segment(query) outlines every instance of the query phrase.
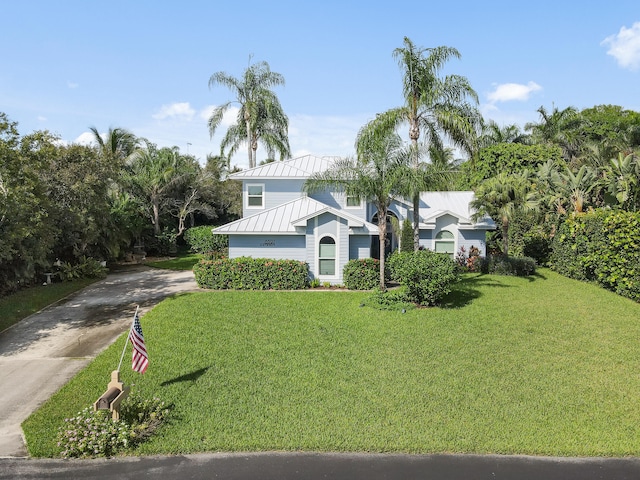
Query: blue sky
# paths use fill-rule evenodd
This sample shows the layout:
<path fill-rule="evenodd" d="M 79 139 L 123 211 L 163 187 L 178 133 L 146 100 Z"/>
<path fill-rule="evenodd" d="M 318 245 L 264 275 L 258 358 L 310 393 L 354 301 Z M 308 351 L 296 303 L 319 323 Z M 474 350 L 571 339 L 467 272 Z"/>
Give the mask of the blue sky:
<path fill-rule="evenodd" d="M 225 87 L 208 88 L 209 77 L 218 70 L 240 77 L 252 54 L 254 61 L 264 61 L 285 77 L 286 85 L 275 90 L 290 121 L 289 138 L 293 154 L 351 155 L 357 130 L 377 113 L 402 104 L 400 71 L 391 54 L 408 37 L 420 47 L 450 46 L 460 50 L 462 60 L 451 60 L 444 71 L 466 76 L 479 96 L 482 114 L 502 125 L 539 120 L 537 108 L 586 108 L 601 104 L 614 104 L 640 112 L 640 8 L 636 0 L 566 2 L 541 0 L 536 2 L 476 1 L 436 2 L 409 0 L 398 2 L 343 1 L 161 1 L 72 1 L 0 0 L 1 13 L 0 110 L 19 123 L 20 134 L 47 129 L 68 142 L 84 142 L 91 125 L 103 133 L 110 127 L 123 127 L 162 146 L 176 146 L 204 161 L 208 153 L 219 153 L 220 134 L 210 139 L 206 121 L 213 107 L 233 98 Z M 244 169 L 248 165 L 244 151 L 231 161 Z M 265 157 L 264 149 L 258 148 L 258 161 Z"/>

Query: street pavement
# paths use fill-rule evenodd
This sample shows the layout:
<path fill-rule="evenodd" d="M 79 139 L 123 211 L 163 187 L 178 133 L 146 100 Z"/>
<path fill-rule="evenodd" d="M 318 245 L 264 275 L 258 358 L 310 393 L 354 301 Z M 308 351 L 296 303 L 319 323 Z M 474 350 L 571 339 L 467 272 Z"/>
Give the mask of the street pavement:
<path fill-rule="evenodd" d="M 364 479 L 370 480 L 407 479 L 446 479 L 591 480 L 602 479 L 623 480 L 640 479 L 640 458 L 569 458 L 489 455 L 448 455 L 349 454 L 292 452 L 232 453 L 136 457 L 84 460 L 28 459 L 20 424 L 57 390 L 129 328 L 137 305 L 143 314 L 166 297 L 177 293 L 198 290 L 192 272 L 177 272 L 153 269 L 141 266 L 110 274 L 108 277 L 27 318 L 0 334 L 0 479 L 216 479 Z"/>

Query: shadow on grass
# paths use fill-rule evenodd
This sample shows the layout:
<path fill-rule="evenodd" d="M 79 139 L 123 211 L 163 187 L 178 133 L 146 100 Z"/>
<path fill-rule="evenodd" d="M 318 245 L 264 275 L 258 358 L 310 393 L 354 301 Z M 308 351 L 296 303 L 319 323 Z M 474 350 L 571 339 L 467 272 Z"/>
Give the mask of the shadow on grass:
<path fill-rule="evenodd" d="M 470 274 L 464 276 L 461 281 L 454 285 L 451 293 L 444 297 L 443 301 L 441 302 L 440 307 L 444 309 L 456 309 L 464 307 L 471 304 L 475 299 L 479 298 L 482 294 L 478 288 L 482 286 L 487 286 L 501 288 L 512 288 L 497 281 L 494 277 L 482 274 Z"/>
<path fill-rule="evenodd" d="M 170 385 L 177 383 L 184 382 L 193 382 L 197 381 L 200 377 L 208 371 L 210 367 L 205 367 L 200 369 L 184 375 L 162 382 L 160 385 L 164 387 Z"/>

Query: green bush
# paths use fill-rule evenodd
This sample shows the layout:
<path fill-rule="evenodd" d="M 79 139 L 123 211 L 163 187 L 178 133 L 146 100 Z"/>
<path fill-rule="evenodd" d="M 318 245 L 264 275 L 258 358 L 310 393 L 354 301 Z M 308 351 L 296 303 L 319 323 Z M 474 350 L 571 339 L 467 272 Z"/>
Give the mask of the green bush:
<path fill-rule="evenodd" d="M 278 260 L 262 258 L 241 257 L 232 259 L 225 258 L 210 260 L 202 260 L 194 266 L 195 279 L 200 287 L 212 289 L 261 290 L 281 290 L 302 289 L 306 287 L 308 279 L 308 265 L 303 262 L 292 260 Z"/>
<path fill-rule="evenodd" d="M 348 262 L 343 269 L 343 278 L 345 287 L 352 290 L 370 290 L 380 286 L 380 263 L 379 259 L 367 258 L 365 259 L 355 259 Z M 385 280 L 388 276 L 388 270 L 385 273 Z"/>
<path fill-rule="evenodd" d="M 396 289 L 383 291 L 379 289 L 373 292 L 370 296 L 366 298 L 362 305 L 380 310 L 403 311 L 414 309 L 415 305 L 408 296 L 406 287 L 401 287 Z"/>
<path fill-rule="evenodd" d="M 198 253 L 203 254 L 213 252 L 224 252 L 225 256 L 228 249 L 228 235 L 216 235 L 212 234 L 213 226 L 200 226 L 196 227 L 193 227 L 187 230 L 184 235 L 184 239 L 194 253 Z"/>
<path fill-rule="evenodd" d="M 102 263 L 92 258 L 85 257 L 81 257 L 76 265 L 68 262 L 63 262 L 53 270 L 62 281 L 71 281 L 82 278 L 104 278 L 107 274 L 107 268 L 102 265 Z"/>
<path fill-rule="evenodd" d="M 528 276 L 535 273 L 536 263 L 533 258 L 525 257 L 513 257 L 502 255 L 494 255 L 481 258 L 479 262 L 479 272 L 486 274 L 491 274 L 517 276 Z"/>
<path fill-rule="evenodd" d="M 640 301 L 640 213 L 608 210 L 597 210 L 589 213 L 572 215 L 560 227 L 552 243 L 551 267 L 561 274 L 574 279 L 596 282 L 602 286 L 623 296 Z"/>
<path fill-rule="evenodd" d="M 405 287 L 408 297 L 412 301 L 421 305 L 435 305 L 446 295 L 451 291 L 451 285 L 458 280 L 457 265 L 448 255 L 436 253 L 428 250 L 420 250 L 413 252 L 395 252 L 389 256 L 388 263 L 391 273 L 391 277 Z"/>

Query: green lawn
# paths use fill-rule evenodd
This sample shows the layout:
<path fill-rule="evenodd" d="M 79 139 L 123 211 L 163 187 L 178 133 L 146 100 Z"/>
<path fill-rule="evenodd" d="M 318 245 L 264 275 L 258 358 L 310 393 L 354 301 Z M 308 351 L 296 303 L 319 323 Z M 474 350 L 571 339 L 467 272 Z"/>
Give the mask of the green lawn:
<path fill-rule="evenodd" d="M 94 278 L 92 279 L 81 279 L 70 282 L 62 282 L 52 283 L 48 285 L 37 286 L 21 290 L 8 296 L 0 298 L 0 332 L 16 323 L 24 318 L 61 299 L 76 291 L 81 289 L 98 280 Z"/>
<path fill-rule="evenodd" d="M 151 363 L 146 375 L 137 375 L 127 366 L 122 369 L 123 380 L 148 396 L 155 395 L 173 405 L 169 421 L 149 442 L 140 446 L 134 454 L 169 454 L 221 451 L 301 450 L 308 451 L 433 453 L 450 452 L 580 456 L 640 456 L 640 305 L 591 285 L 569 280 L 547 270 L 532 278 L 467 275 L 442 308 L 416 309 L 406 313 L 377 311 L 359 305 L 367 293 L 347 292 L 202 292 L 183 295 L 164 301 L 141 319 Z M 23 424 L 31 455 L 56 456 L 55 433 L 64 418 L 91 404 L 104 389 L 119 359 L 125 339 L 121 338 Z"/>
<path fill-rule="evenodd" d="M 199 262 L 203 255 L 192 253 L 182 253 L 174 258 L 163 260 L 146 262 L 145 264 L 152 267 L 173 270 L 192 270 L 194 265 Z"/>

